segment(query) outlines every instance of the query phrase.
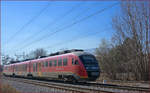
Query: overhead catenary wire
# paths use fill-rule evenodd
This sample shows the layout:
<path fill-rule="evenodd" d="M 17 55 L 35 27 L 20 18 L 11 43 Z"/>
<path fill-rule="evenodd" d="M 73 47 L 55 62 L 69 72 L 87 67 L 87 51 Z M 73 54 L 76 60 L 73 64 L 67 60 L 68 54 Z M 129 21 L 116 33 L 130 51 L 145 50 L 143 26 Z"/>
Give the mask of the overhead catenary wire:
<path fill-rule="evenodd" d="M 78 15 L 75 16 L 75 17 L 73 17 L 72 22 L 77 19 L 78 17 L 82 16 L 83 13 L 86 13 L 88 10 L 90 10 L 92 6 L 96 4 L 92 4 L 92 6 L 87 8 L 79 13 L 78 13 Z M 57 43 L 51 46 L 51 45 L 45 48 L 50 48 L 55 46 L 63 44 L 64 42 L 59 42 L 59 43 Z M 65 41 L 66 42 L 74 41 L 74 38 L 77 38 L 78 36 L 72 38 L 71 40 L 68 41 Z M 96 3 L 97 4 L 97 3 Z M 58 26 L 59 27 L 59 26 Z M 89 33 L 90 34 L 90 33 Z"/>
<path fill-rule="evenodd" d="M 74 37 L 70 40 L 64 41 L 66 42 L 59 42 L 53 45 L 48 46 L 43 49 L 48 49 L 56 47 L 58 47 L 59 44 L 59 46 L 69 43 L 71 43 L 78 40 L 90 37 L 94 35 L 96 35 L 102 32 L 103 31 L 108 31 L 112 28 L 111 27 L 107 27 L 101 30 L 102 31 L 99 30 L 93 33 L 86 33 L 83 37 L 82 35 L 80 36 L 78 35 Z"/>
<path fill-rule="evenodd" d="M 35 39 L 39 36 L 37 35 L 41 35 L 42 32 L 47 31 L 45 30 L 49 27 L 51 27 L 56 24 L 62 20 L 68 15 L 72 12 L 77 8 L 78 8 L 83 4 L 86 2 L 82 2 L 79 4 L 77 4 L 72 7 L 70 8 L 72 9 L 70 9 L 66 12 L 57 18 L 55 19 L 51 22 L 50 22 L 45 26 L 35 33 L 34 33 L 30 35 L 26 38 L 20 42 L 17 44 L 21 44 L 22 42 L 23 41 L 28 41 L 31 37 L 33 41 L 34 37 Z M 15 47 L 19 46 L 17 45 L 15 46 L 13 47 Z M 36 38 L 35 36 L 36 34 Z M 24 43 L 23 42 L 23 44 L 24 44 Z"/>
<path fill-rule="evenodd" d="M 47 5 L 46 3 L 46 6 L 40 10 L 38 14 L 37 14 L 33 17 L 26 23 L 18 30 L 11 36 L 10 37 L 6 43 L 6 44 L 10 42 L 16 37 L 17 37 L 17 35 L 21 32 L 35 20 L 48 8 L 51 4 L 52 3 L 48 3 Z"/>
<path fill-rule="evenodd" d="M 116 4 L 113 4 L 108 7 L 101 10 L 99 10 L 90 15 L 87 16 L 76 21 L 71 23 L 71 24 L 68 25 L 60 29 L 55 31 L 55 32 L 52 33 L 54 34 L 48 34 L 46 35 L 51 36 L 56 33 L 64 30 L 68 28 L 73 26 L 74 25 L 83 21 L 96 15 L 101 13 L 106 10 L 113 7 L 119 3 L 114 3 Z M 19 51 L 18 49 L 17 51 Z M 43 36 L 43 38 L 44 38 L 44 37 Z M 32 44 L 32 43 L 31 42 L 31 44 Z M 24 47 L 25 47 L 25 46 L 24 45 Z M 27 45 L 27 47 L 28 47 L 28 46 Z M 23 48 L 22 47 L 22 49 L 23 49 Z"/>
<path fill-rule="evenodd" d="M 73 37 L 71 40 L 65 41 L 65 44 L 64 42 L 60 42 L 50 46 L 44 47 L 47 49 L 51 48 L 56 47 L 59 45 L 60 46 L 71 42 L 85 38 L 95 35 L 99 33 L 101 33 L 101 31 L 95 31 L 97 32 L 91 33 L 86 33 L 86 35 L 78 37 L 78 36 Z M 109 28 L 104 28 L 102 31 L 107 31 L 105 30 L 109 31 L 106 29 L 111 29 L 111 27 L 107 27 Z"/>
<path fill-rule="evenodd" d="M 71 23 L 71 24 L 68 25 L 53 32 L 49 34 L 47 34 L 43 36 L 40 38 L 36 39 L 36 40 L 29 43 L 23 46 L 21 49 L 23 49 L 23 48 L 31 46 L 31 45 L 40 41 L 48 38 L 53 35 L 57 33 L 65 30 L 83 21 L 88 19 L 89 18 L 90 18 L 96 15 L 101 13 L 106 10 L 111 8 L 118 4 L 119 3 L 114 3 L 116 4 L 113 4 L 108 7 L 98 11 L 92 14 L 82 18 L 81 19 Z"/>

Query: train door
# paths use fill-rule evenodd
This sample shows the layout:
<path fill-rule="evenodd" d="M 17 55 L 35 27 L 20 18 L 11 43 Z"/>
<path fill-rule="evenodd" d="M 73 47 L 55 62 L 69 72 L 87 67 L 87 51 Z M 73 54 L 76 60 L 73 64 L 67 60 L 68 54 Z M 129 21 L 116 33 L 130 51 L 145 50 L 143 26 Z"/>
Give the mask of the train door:
<path fill-rule="evenodd" d="M 40 63 L 38 63 L 39 67 L 38 72 L 38 76 L 42 77 L 40 76 L 42 76 L 41 70 L 42 68 L 42 64 Z"/>
<path fill-rule="evenodd" d="M 80 67 L 78 58 L 74 57 L 73 56 L 71 60 L 72 62 L 72 71 L 76 73 L 77 72 L 79 72 L 79 69 Z"/>
<path fill-rule="evenodd" d="M 28 65 L 27 63 L 28 67 L 28 70 L 27 70 L 30 76 L 31 74 L 31 66 L 32 68 L 31 64 L 31 60 Z"/>

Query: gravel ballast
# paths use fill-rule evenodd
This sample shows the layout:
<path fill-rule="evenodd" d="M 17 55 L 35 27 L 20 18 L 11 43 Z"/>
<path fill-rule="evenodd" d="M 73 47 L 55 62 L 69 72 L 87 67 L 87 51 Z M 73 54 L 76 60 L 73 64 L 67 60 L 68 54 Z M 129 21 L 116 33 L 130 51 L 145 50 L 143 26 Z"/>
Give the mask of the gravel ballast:
<path fill-rule="evenodd" d="M 11 86 L 17 90 L 18 91 L 22 93 L 65 93 L 65 92 L 58 90 L 52 88 L 46 87 L 35 85 L 25 83 L 21 82 L 14 81 L 8 80 L 6 80 L 2 79 L 2 83 L 5 84 L 7 84 Z"/>

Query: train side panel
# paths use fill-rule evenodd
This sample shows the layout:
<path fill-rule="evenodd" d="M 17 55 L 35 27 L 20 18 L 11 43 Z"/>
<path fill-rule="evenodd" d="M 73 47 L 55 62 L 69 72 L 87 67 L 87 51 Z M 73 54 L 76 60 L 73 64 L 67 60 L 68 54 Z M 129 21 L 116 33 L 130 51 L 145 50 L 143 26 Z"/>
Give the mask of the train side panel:
<path fill-rule="evenodd" d="M 13 65 L 6 65 L 5 67 L 4 65 L 3 74 L 6 75 L 12 75 L 13 73 Z"/>

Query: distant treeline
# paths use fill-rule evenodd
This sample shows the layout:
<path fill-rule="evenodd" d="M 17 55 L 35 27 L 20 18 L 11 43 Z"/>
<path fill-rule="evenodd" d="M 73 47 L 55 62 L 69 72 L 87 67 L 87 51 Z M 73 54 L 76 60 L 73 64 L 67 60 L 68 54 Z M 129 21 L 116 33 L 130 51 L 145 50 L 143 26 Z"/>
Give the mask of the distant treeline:
<path fill-rule="evenodd" d="M 24 60 L 32 59 L 36 59 L 43 56 L 47 56 L 47 51 L 45 49 L 41 48 L 37 49 L 34 49 L 36 50 L 29 52 L 31 53 L 26 54 L 24 51 L 22 54 L 18 54 L 18 56 L 16 53 L 15 57 L 11 57 L 8 55 L 6 55 L 2 54 L 2 65 L 11 64 L 21 62 Z"/>

